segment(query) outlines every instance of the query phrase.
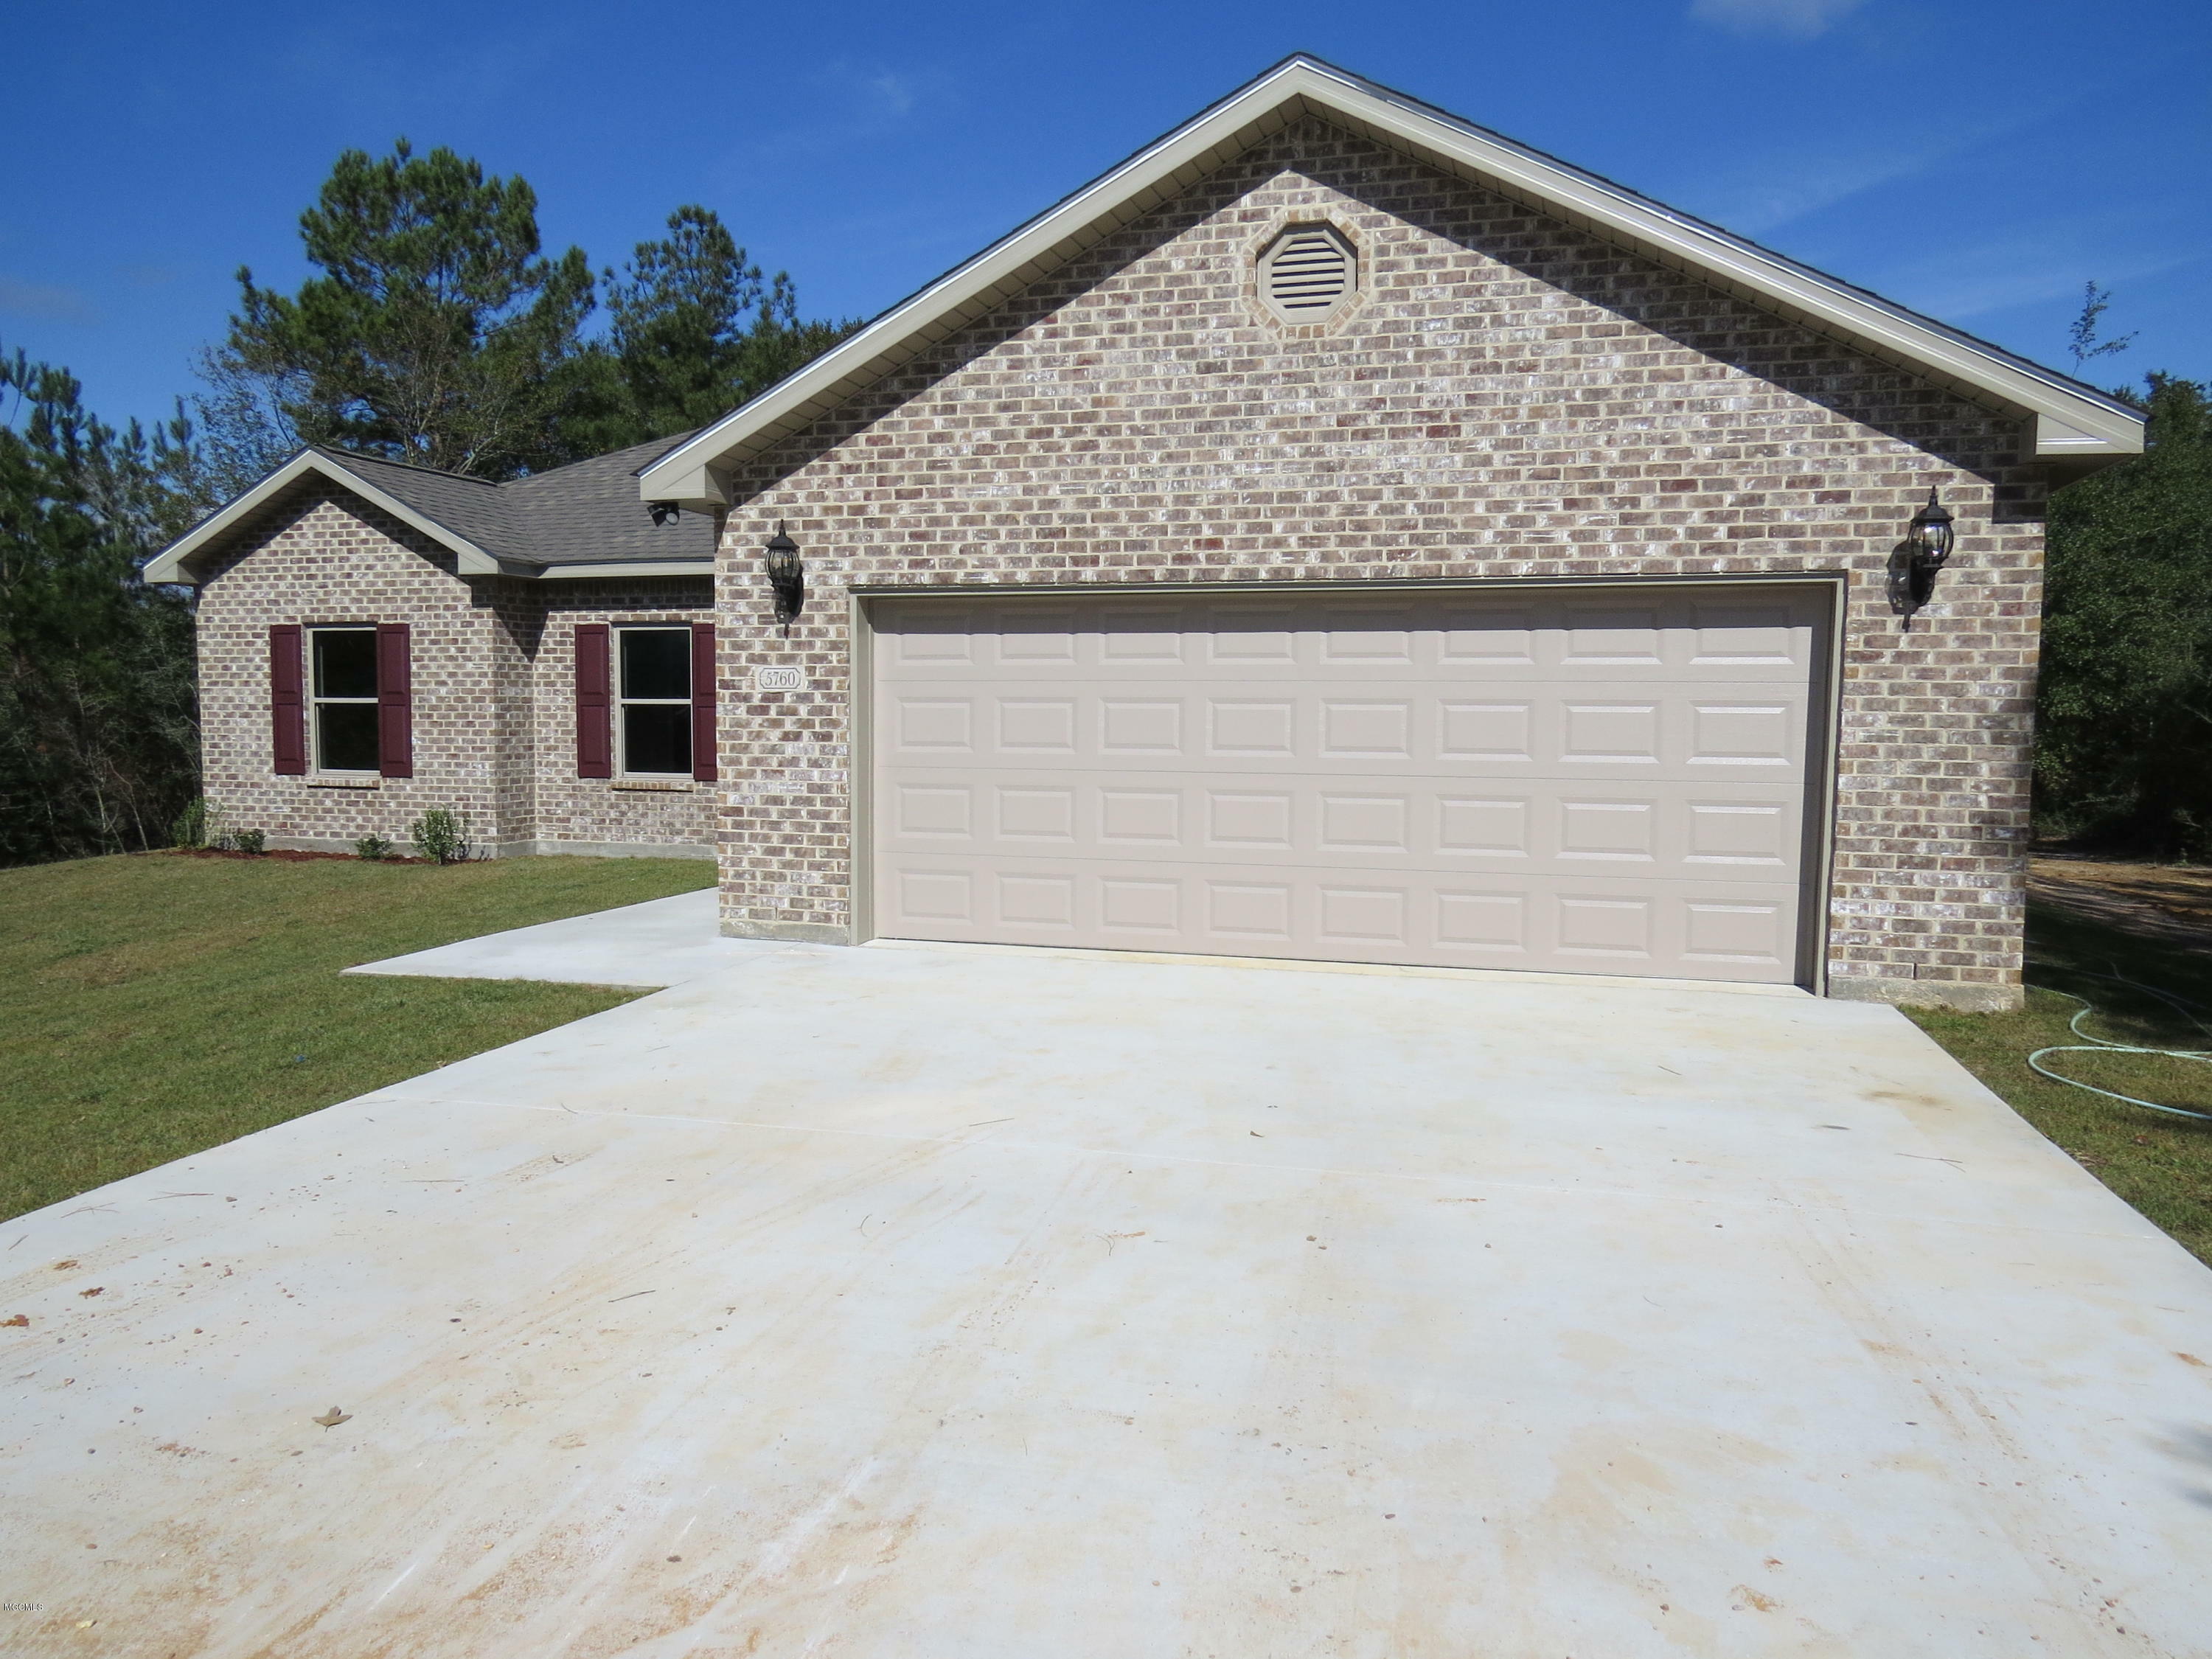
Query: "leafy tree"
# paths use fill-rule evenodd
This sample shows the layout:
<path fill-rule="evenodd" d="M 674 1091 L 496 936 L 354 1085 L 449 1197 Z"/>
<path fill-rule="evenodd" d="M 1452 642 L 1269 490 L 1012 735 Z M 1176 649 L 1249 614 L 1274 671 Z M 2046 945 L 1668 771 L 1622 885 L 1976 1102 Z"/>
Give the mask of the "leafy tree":
<path fill-rule="evenodd" d="M 786 272 L 766 278 L 712 209 L 686 204 L 670 216 L 666 238 L 637 245 L 625 270 L 604 271 L 611 325 L 599 363 L 604 390 L 599 409 L 577 423 L 586 451 L 597 453 L 702 426 L 751 398 L 855 330 L 858 322 L 800 321 L 794 286 Z"/>
<path fill-rule="evenodd" d="M 2069 350 L 2077 379 L 2083 374 L 2089 361 L 2125 351 L 2136 337 L 2136 331 L 2109 340 L 2099 340 L 2102 315 L 2110 307 L 2111 294 L 2094 281 L 2086 283 L 2082 307 L 2069 331 Z"/>
<path fill-rule="evenodd" d="M 231 487 L 242 486 L 298 444 L 325 442 L 471 476 L 501 478 L 576 458 L 562 430 L 591 394 L 579 333 L 594 303 L 592 277 L 582 250 L 572 247 L 557 259 L 541 258 L 534 192 L 521 177 L 486 179 L 479 164 L 441 147 L 419 158 L 403 137 L 386 158 L 346 150 L 299 223 L 306 258 L 319 270 L 290 296 L 261 286 L 241 267 L 241 301 L 225 342 L 203 364 L 210 391 L 198 404 L 210 430 L 211 460 Z"/>
<path fill-rule="evenodd" d="M 17 354 L 0 360 L 0 866 L 158 845 L 173 818 L 196 792 L 197 742 L 190 608 L 174 592 L 147 587 L 137 574 L 145 556 L 185 528 L 206 494 L 188 427 L 180 417 L 149 434 L 134 422 L 120 434 L 88 415 L 73 377 Z"/>
<path fill-rule="evenodd" d="M 2047 833 L 2074 836 L 2165 857 L 2212 858 L 2212 407 L 2205 385 L 2155 374 L 2148 380 L 2146 453 L 2063 489 L 2052 499 L 2036 767 L 2039 816 Z"/>

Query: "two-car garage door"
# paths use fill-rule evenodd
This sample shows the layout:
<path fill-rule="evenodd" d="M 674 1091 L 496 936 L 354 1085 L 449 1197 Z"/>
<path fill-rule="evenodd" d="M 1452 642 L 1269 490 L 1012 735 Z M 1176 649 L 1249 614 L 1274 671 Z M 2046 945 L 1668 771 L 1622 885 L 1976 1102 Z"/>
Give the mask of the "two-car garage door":
<path fill-rule="evenodd" d="M 1828 603 L 1823 588 L 1686 586 L 1573 592 L 1556 589 L 1094 598 L 969 596 L 874 601 L 871 739 L 873 931 L 881 937 L 1775 981 L 1798 977 L 1810 760 Z"/>

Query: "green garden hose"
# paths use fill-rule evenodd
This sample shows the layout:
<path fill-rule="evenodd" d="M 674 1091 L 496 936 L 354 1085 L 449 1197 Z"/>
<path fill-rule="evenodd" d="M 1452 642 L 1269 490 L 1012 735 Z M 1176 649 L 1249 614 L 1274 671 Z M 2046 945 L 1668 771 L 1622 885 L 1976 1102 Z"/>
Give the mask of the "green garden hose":
<path fill-rule="evenodd" d="M 2082 1005 L 2069 1021 L 2069 1031 L 2085 1040 L 2080 1044 L 2048 1046 L 2028 1055 L 2027 1063 L 2035 1073 L 2062 1084 L 2157 1112 L 2199 1121 L 2212 1121 L 2212 1114 L 2142 1099 L 2090 1085 L 2055 1072 L 2041 1063 L 2045 1055 L 2067 1052 L 2114 1053 L 2151 1055 L 2212 1065 L 2212 1050 L 2194 1051 L 2136 1046 L 2101 1038 L 2082 1030 L 2081 1022 L 2097 1011 L 2087 1000 L 2073 994 L 2040 986 L 2032 988 L 2064 997 Z M 2166 1004 L 2209 1036 L 2212 1030 L 2193 1011 L 2204 1006 L 2137 982 L 2118 973 L 2101 974 L 2088 970 L 2068 969 L 2083 976 L 2118 982 Z"/>

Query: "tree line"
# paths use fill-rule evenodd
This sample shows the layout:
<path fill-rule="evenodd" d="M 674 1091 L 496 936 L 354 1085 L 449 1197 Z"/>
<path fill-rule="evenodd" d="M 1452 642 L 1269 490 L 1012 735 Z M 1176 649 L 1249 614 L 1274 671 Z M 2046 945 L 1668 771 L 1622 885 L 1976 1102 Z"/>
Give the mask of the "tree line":
<path fill-rule="evenodd" d="M 0 866 L 157 846 L 198 789 L 190 595 L 144 585 L 138 571 L 157 549 L 305 444 L 327 444 L 498 481 L 698 427 L 748 400 L 852 331 L 857 322 L 804 319 L 788 275 L 766 276 L 711 209 L 684 205 L 622 265 L 594 272 L 581 249 L 543 252 L 532 189 L 441 148 L 419 155 L 403 140 L 385 157 L 346 151 L 299 222 L 310 276 L 288 295 L 240 270 L 239 307 L 199 364 L 201 386 L 158 428 L 112 428 L 88 412 L 69 374 L 16 355 L 0 358 Z M 2124 851 L 2212 860 L 2212 386 L 2155 374 L 2125 397 L 2149 417 L 2146 454 L 2062 490 L 2052 503 L 2034 786 L 2039 832 Z M 2097 337 L 2109 296 L 2092 284 L 2069 338 L 2077 374 L 2130 343 Z"/>
<path fill-rule="evenodd" d="M 719 418 L 854 331 L 858 322 L 804 319 L 788 274 L 766 275 L 711 208 L 683 205 L 620 266 L 594 271 L 581 248 L 544 252 L 533 189 L 442 148 L 420 155 L 403 138 L 386 156 L 345 151 L 298 222 L 310 276 L 289 294 L 239 270 L 240 298 L 222 338 L 199 358 L 199 386 L 157 429 L 109 428 L 84 409 L 80 386 L 64 368 L 0 356 L 0 866 L 163 845 L 198 787 L 191 596 L 146 586 L 138 573 L 155 550 L 307 444 L 327 445 L 500 481 L 684 431 Z"/>

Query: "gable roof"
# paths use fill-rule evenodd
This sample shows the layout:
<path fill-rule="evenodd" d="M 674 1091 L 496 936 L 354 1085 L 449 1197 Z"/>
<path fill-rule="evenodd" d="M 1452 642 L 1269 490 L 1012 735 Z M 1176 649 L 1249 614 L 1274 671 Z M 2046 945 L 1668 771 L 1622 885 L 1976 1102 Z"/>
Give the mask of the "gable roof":
<path fill-rule="evenodd" d="M 624 448 L 530 477 L 500 483 L 334 449 L 307 448 L 159 553 L 143 572 L 149 582 L 191 584 L 198 580 L 188 562 L 217 552 L 268 507 L 303 479 L 319 478 L 383 509 L 457 556 L 459 574 L 546 579 L 712 574 L 715 539 L 711 519 L 688 514 L 659 525 L 640 501 L 634 480 L 640 470 L 687 434 Z"/>
<path fill-rule="evenodd" d="M 2078 474 L 2142 451 L 2142 415 L 2108 395 L 1550 156 L 1303 53 L 1290 58 L 878 318 L 867 327 L 641 470 L 643 496 L 696 507 L 728 505 L 726 471 L 806 424 L 1109 234 L 1301 118 L 1315 116 L 1566 221 L 1951 388 L 1986 406 L 2034 421 L 2036 457 Z"/>

